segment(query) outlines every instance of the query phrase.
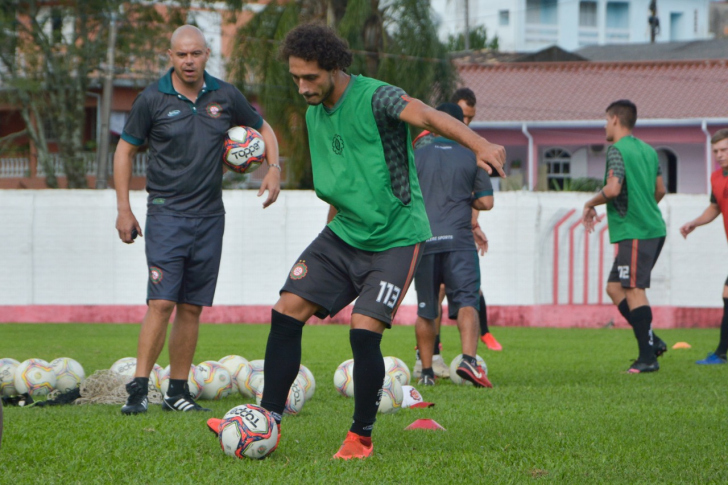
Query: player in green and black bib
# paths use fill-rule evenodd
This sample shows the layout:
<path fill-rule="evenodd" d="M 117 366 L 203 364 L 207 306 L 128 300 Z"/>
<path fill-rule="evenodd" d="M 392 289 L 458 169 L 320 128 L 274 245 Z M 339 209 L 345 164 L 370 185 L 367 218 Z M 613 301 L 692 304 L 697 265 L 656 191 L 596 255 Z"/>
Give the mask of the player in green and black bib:
<path fill-rule="evenodd" d="M 342 459 L 364 458 L 372 454 L 371 434 L 377 411 L 384 375 L 384 366 L 380 345 L 383 331 L 388 328 L 411 282 L 421 254 L 421 245 L 431 234 L 415 167 L 407 123 L 437 132 L 466 146 L 475 152 L 478 165 L 490 172 L 492 167 L 501 172 L 505 153 L 503 147 L 490 143 L 453 118 L 409 97 L 403 90 L 380 81 L 346 73 L 353 59 L 347 44 L 330 29 L 319 24 L 304 24 L 289 32 L 280 51 L 301 94 L 310 106 L 306 115 L 316 195 L 332 206 L 329 224 L 296 261 L 272 311 L 271 326 L 265 357 L 266 384 L 261 404 L 280 422 L 290 387 L 298 373 L 301 357 L 301 337 L 304 324 L 313 315 L 324 317 L 335 314 L 356 299 L 351 320 L 350 341 L 354 362 L 355 399 L 353 422 L 344 443 L 334 457 Z"/>
<path fill-rule="evenodd" d="M 638 116 L 636 106 L 628 100 L 620 100 L 611 104 L 606 111 L 606 140 L 614 143 L 607 152 L 607 163 L 604 188 L 584 205 L 583 222 L 589 232 L 593 231 L 596 220 L 595 206 L 607 203 L 607 218 L 611 243 L 618 243 L 618 253 L 608 279 L 607 292 L 621 313 L 633 328 L 639 346 L 639 356 L 629 369 L 630 373 L 652 372 L 659 370 L 658 357 L 667 350 L 667 345 L 651 331 L 652 312 L 644 290 L 650 286 L 650 275 L 665 242 L 666 226 L 657 204 L 666 193 L 657 154 L 653 148 L 631 135 Z"/>

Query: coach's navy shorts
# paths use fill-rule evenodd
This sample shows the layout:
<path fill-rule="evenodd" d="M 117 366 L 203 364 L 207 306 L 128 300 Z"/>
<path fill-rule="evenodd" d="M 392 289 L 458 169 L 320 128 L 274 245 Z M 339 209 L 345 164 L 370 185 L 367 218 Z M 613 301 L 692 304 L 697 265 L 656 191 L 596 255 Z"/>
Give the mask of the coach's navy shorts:
<path fill-rule="evenodd" d="M 651 272 L 660 254 L 665 241 L 665 237 L 648 239 L 631 239 L 618 242 L 618 253 L 608 278 L 608 282 L 620 282 L 623 288 L 638 288 L 645 289 L 650 287 L 651 277 Z"/>
<path fill-rule="evenodd" d="M 421 255 L 422 243 L 375 252 L 357 249 L 347 243 L 326 227 L 304 251 L 293 266 L 281 291 L 295 294 L 322 307 L 315 315 L 320 318 L 333 316 L 356 299 L 353 312 L 369 316 L 383 322 L 389 328 L 399 306 L 412 280 Z"/>
<path fill-rule="evenodd" d="M 166 300 L 200 306 L 212 306 L 219 270 L 224 229 L 224 216 L 204 217 L 181 217 L 164 214 L 152 214 L 147 216 L 144 238 L 149 275 L 147 300 Z"/>
<path fill-rule="evenodd" d="M 450 319 L 456 319 L 460 308 L 473 307 L 479 311 L 480 268 L 476 250 L 464 250 L 423 255 L 415 276 L 415 288 L 417 292 L 418 304 L 417 316 L 428 319 L 434 319 L 438 316 L 439 304 L 439 291 L 441 282 L 445 284 L 448 301 L 448 311 Z"/>

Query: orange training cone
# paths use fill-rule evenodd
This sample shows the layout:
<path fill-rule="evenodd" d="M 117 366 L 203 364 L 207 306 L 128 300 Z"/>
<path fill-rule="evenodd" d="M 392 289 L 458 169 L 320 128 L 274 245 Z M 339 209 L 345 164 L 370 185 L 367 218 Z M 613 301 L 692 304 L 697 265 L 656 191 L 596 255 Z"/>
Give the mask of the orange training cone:
<path fill-rule="evenodd" d="M 691 348 L 691 345 L 686 342 L 677 342 L 671 347 L 674 349 L 687 349 Z"/>
<path fill-rule="evenodd" d="M 441 430 L 445 431 L 446 429 L 434 420 L 432 419 L 418 419 L 404 429 L 407 430 L 420 429 L 431 430 Z"/>

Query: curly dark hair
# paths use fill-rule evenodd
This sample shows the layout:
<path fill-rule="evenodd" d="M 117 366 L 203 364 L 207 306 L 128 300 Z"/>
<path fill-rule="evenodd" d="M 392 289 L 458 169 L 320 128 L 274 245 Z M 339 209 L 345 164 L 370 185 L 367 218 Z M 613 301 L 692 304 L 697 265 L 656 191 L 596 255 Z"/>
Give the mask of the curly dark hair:
<path fill-rule="evenodd" d="M 291 56 L 300 58 L 306 61 L 316 60 L 321 68 L 328 71 L 339 69 L 343 71 L 352 64 L 352 54 L 346 41 L 338 36 L 334 30 L 320 23 L 316 22 L 303 24 L 296 27 L 287 34 L 280 49 L 279 55 L 282 60 L 287 61 Z"/>
<path fill-rule="evenodd" d="M 464 100 L 469 107 L 474 107 L 476 103 L 476 98 L 474 93 L 470 88 L 464 87 L 455 91 L 450 100 L 450 102 L 454 103 L 458 103 L 459 100 Z"/>

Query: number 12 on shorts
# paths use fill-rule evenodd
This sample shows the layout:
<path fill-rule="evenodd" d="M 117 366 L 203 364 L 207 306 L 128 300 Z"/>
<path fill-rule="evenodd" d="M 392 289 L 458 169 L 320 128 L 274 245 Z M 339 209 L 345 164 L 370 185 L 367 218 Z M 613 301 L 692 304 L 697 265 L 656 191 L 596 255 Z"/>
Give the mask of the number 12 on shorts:
<path fill-rule="evenodd" d="M 384 281 L 380 281 L 380 290 L 377 297 L 376 302 L 384 304 L 390 308 L 394 308 L 400 294 L 401 290 L 400 288 L 390 283 Z"/>

